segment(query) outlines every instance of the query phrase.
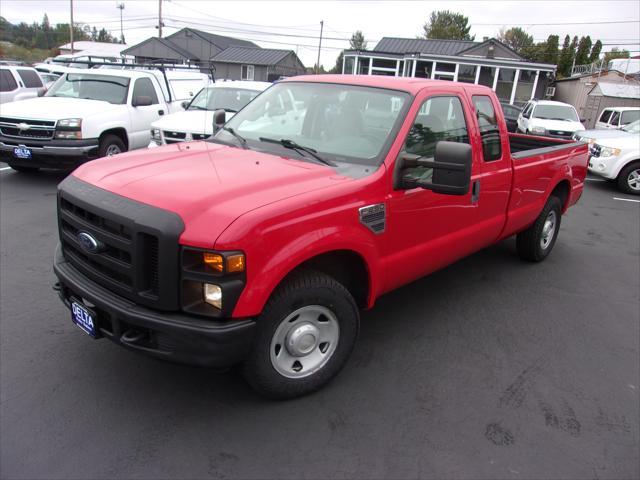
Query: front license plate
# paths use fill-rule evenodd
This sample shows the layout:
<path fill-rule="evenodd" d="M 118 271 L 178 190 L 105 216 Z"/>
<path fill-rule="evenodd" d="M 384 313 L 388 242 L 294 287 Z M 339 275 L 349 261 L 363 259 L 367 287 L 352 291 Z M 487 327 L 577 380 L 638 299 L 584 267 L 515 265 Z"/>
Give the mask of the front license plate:
<path fill-rule="evenodd" d="M 25 159 L 31 159 L 32 157 L 32 153 L 30 149 L 26 147 L 21 145 L 22 146 L 15 147 L 13 151 L 13 153 L 16 158 Z"/>
<path fill-rule="evenodd" d="M 97 336 L 96 319 L 95 314 L 82 305 L 74 301 L 72 301 L 71 305 L 72 321 L 87 334 L 95 338 Z"/>

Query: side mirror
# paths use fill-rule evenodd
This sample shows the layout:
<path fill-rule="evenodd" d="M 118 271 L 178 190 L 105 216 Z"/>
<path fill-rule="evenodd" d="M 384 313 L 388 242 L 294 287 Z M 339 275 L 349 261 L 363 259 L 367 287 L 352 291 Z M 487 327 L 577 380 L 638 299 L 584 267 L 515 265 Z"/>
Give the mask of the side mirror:
<path fill-rule="evenodd" d="M 181 105 L 184 110 L 186 110 L 188 107 L 190 103 L 191 102 L 184 100 L 186 101 L 181 102 Z"/>
<path fill-rule="evenodd" d="M 422 166 L 433 169 L 432 181 L 428 182 L 402 177 L 402 185 L 405 189 L 418 187 L 431 190 L 437 193 L 455 195 L 464 195 L 468 193 L 471 179 L 472 149 L 469 144 L 449 141 L 440 141 L 436 143 L 434 161 L 424 159 L 417 155 L 404 153 L 399 159 L 401 171 L 407 168 Z"/>
<path fill-rule="evenodd" d="M 152 105 L 152 101 L 151 97 L 147 96 L 137 96 L 132 99 L 132 106 L 135 107 L 144 106 L 148 106 Z"/>
<path fill-rule="evenodd" d="M 37 96 L 39 97 L 43 97 L 47 91 L 48 90 L 44 87 L 37 89 Z"/>
<path fill-rule="evenodd" d="M 213 120 L 213 127 L 215 133 L 217 131 L 225 124 L 226 120 L 226 111 L 223 109 L 219 109 L 214 111 Z"/>

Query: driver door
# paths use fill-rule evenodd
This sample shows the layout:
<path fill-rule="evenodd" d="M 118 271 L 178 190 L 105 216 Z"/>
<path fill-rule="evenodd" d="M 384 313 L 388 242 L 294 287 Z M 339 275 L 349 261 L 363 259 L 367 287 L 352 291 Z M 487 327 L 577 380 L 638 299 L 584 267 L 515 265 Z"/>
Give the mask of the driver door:
<path fill-rule="evenodd" d="M 129 133 L 129 150 L 146 147 L 149 144 L 151 124 L 164 114 L 163 106 L 161 106 L 158 99 L 158 95 L 150 78 L 139 78 L 135 80 L 131 101 L 132 106 L 130 110 L 131 130 Z M 151 105 L 143 106 L 133 106 L 134 98 L 141 97 L 151 97 Z"/>

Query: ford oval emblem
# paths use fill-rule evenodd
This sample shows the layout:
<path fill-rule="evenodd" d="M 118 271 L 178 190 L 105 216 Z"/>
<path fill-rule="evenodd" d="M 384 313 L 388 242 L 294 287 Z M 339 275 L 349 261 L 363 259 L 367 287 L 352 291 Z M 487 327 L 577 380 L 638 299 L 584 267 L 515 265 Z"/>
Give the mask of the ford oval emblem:
<path fill-rule="evenodd" d="M 77 238 L 80 245 L 82 249 L 89 253 L 94 254 L 99 253 L 104 247 L 104 245 L 89 233 L 81 231 L 77 234 Z"/>

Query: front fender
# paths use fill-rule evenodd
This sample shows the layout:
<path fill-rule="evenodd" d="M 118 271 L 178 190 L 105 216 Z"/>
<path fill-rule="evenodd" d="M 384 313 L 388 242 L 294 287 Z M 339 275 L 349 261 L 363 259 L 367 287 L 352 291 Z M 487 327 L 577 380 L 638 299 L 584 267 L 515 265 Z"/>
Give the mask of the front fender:
<path fill-rule="evenodd" d="M 264 242 L 265 247 L 263 252 L 247 252 L 247 284 L 233 312 L 233 317 L 249 317 L 259 315 L 273 292 L 286 276 L 303 263 L 319 255 L 335 251 L 351 251 L 360 256 L 364 262 L 368 273 L 369 293 L 367 302 L 368 308 L 372 306 L 382 283 L 382 274 L 379 262 L 379 254 L 373 234 L 363 227 L 337 227 L 331 226 L 313 230 L 292 239 L 275 250 L 265 251 L 274 245 L 268 241 Z M 250 266 L 255 263 L 251 259 L 259 259 L 261 255 L 266 255 L 264 262 L 256 262 L 260 264 L 254 271 Z"/>

